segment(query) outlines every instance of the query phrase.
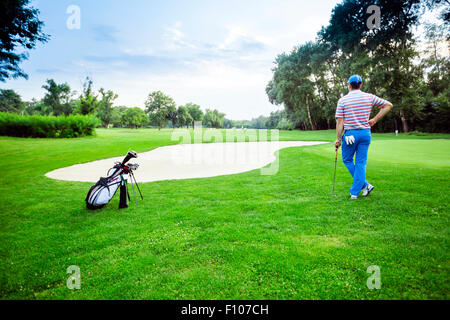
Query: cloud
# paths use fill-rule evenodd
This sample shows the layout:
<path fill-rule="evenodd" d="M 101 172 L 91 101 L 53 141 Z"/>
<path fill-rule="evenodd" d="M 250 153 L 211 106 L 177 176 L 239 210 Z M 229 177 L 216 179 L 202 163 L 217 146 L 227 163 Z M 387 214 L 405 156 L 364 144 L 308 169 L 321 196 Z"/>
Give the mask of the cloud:
<path fill-rule="evenodd" d="M 222 43 L 218 45 L 218 50 L 229 51 L 233 51 L 238 54 L 249 52 L 259 52 L 268 48 L 265 42 L 254 35 L 250 35 L 250 34 L 245 28 L 238 26 L 232 26 L 227 28 L 228 30 L 228 35 Z"/>
<path fill-rule="evenodd" d="M 234 56 L 233 58 L 251 53 L 260 53 L 267 49 L 267 43 L 259 38 L 252 35 L 244 29 L 238 26 L 227 27 L 227 34 L 225 38 L 222 42 L 204 42 L 192 39 L 182 31 L 182 23 L 178 21 L 172 26 L 166 27 L 163 35 L 163 39 L 166 45 L 164 49 L 168 50 L 170 52 L 176 50 L 178 55 L 195 57 L 205 56 L 221 58 Z"/>
<path fill-rule="evenodd" d="M 56 68 L 39 68 L 35 70 L 37 73 L 44 74 L 51 74 L 64 72 L 63 70 Z"/>
<path fill-rule="evenodd" d="M 206 64 L 213 65 L 221 65 L 256 72 L 266 69 L 270 69 L 270 63 L 267 57 L 272 57 L 272 53 L 268 51 L 267 41 L 252 35 L 244 29 L 236 26 L 226 28 L 227 32 L 223 39 L 216 42 L 204 42 L 190 39 L 182 30 L 182 22 L 175 22 L 172 26 L 165 28 L 165 32 L 162 36 L 164 44 L 158 47 L 131 49 L 127 48 L 115 54 L 107 55 L 87 55 L 77 63 L 81 66 L 97 72 L 102 71 L 106 72 L 110 69 L 122 69 L 129 68 L 130 72 L 153 74 L 162 73 L 176 73 L 202 70 Z"/>
<path fill-rule="evenodd" d="M 185 37 L 185 34 L 181 31 L 182 23 L 178 21 L 176 21 L 173 27 L 166 27 L 163 36 L 163 38 L 166 42 L 166 49 L 171 50 L 169 51 L 175 50 L 186 47 L 189 48 L 196 48 L 196 46 L 188 42 L 184 41 Z"/>
<path fill-rule="evenodd" d="M 100 72 L 107 73 L 113 71 L 125 71 L 129 73 L 130 77 L 134 77 L 137 74 L 161 74 L 185 72 L 196 70 L 198 58 L 164 54 L 142 54 L 144 53 L 137 54 L 126 51 L 114 55 L 109 55 L 105 56 L 99 55 L 91 55 L 85 56 L 80 60 L 76 62 L 77 66 L 84 68 L 93 72 Z"/>
<path fill-rule="evenodd" d="M 93 35 L 94 40 L 101 42 L 110 42 L 114 43 L 118 41 L 116 35 L 118 31 L 115 27 L 107 25 L 96 25 L 92 28 L 93 34 Z"/>

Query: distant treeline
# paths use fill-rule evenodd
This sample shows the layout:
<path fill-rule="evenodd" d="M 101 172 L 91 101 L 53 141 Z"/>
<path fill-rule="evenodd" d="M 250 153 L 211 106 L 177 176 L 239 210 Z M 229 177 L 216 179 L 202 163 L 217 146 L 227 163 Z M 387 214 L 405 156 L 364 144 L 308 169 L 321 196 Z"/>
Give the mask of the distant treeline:
<path fill-rule="evenodd" d="M 395 108 L 385 119 L 372 129 L 379 131 L 401 131 L 450 132 L 450 61 L 448 44 L 450 37 L 450 7 L 448 1 L 434 0 L 392 0 L 388 1 L 360 0 L 345 0 L 333 9 L 329 25 L 320 30 L 316 41 L 306 43 L 294 48 L 291 52 L 280 54 L 276 59 L 272 79 L 267 86 L 266 92 L 271 102 L 278 105 L 283 105 L 288 119 L 296 128 L 313 130 L 335 128 L 335 112 L 338 99 L 348 91 L 346 82 L 351 74 L 360 74 L 363 78 L 363 90 L 380 96 L 392 102 Z M 436 24 L 426 24 L 421 26 L 425 32 L 420 35 L 423 39 L 415 39 L 412 28 L 419 26 L 419 17 L 431 9 L 440 14 Z M 376 4 L 381 12 L 379 25 L 372 29 L 368 23 L 372 13 L 366 9 Z"/>
<path fill-rule="evenodd" d="M 161 128 L 166 127 L 193 127 L 196 121 L 201 121 L 204 127 L 215 128 L 231 128 L 235 127 L 254 128 L 269 128 L 292 129 L 292 125 L 287 121 L 284 111 L 273 112 L 270 117 L 260 117 L 252 120 L 234 121 L 225 118 L 225 114 L 215 109 L 207 109 L 203 111 L 199 105 L 192 103 L 178 106 L 172 98 L 160 91 L 151 92 L 144 104 L 144 108 L 120 106 L 112 106 L 118 95 L 112 91 L 101 88 L 96 93 L 93 88 L 93 81 L 88 76 L 84 82 L 81 94 L 71 90 L 70 86 L 66 83 L 57 83 L 52 79 L 47 80 L 42 87 L 47 91 L 41 100 L 34 99 L 30 102 L 22 101 L 21 96 L 11 89 L 0 90 L 0 112 L 14 113 L 23 116 L 27 115 L 54 116 L 86 115 L 98 117 L 98 126 L 106 127 L 129 128 L 149 127 L 149 126 Z"/>
<path fill-rule="evenodd" d="M 224 128 L 241 128 L 264 129 L 271 129 L 290 130 L 294 129 L 293 124 L 287 118 L 286 111 L 282 110 L 271 112 L 270 117 L 260 116 L 251 120 L 243 120 L 237 121 L 225 119 L 224 122 Z"/>
<path fill-rule="evenodd" d="M 81 94 L 71 90 L 70 86 L 66 83 L 57 83 L 52 79 L 48 79 L 42 87 L 47 91 L 41 100 L 22 101 L 21 97 L 14 90 L 6 89 L 0 90 L 0 112 L 14 113 L 21 115 L 61 116 L 78 115 L 87 115 L 94 116 L 99 119 L 98 126 L 107 127 L 121 127 L 136 128 L 149 126 L 162 127 L 174 127 L 193 126 L 195 121 L 203 121 L 205 126 L 218 128 L 222 127 L 225 115 L 217 110 L 206 109 L 204 113 L 198 105 L 191 103 L 178 107 L 173 99 L 160 91 L 151 92 L 145 102 L 144 108 L 120 106 L 113 106 L 114 102 L 119 96 L 112 91 L 101 88 L 96 93 L 93 88 L 93 81 L 88 76 L 84 82 Z"/>

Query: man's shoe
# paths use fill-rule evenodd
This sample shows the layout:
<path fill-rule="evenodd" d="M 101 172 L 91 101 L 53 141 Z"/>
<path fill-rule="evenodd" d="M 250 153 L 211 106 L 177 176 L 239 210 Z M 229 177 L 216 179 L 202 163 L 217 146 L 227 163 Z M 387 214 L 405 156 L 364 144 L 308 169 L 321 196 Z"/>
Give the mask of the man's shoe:
<path fill-rule="evenodd" d="M 369 184 L 364 188 L 363 188 L 362 192 L 362 196 L 367 197 L 370 193 L 375 187 L 373 185 Z"/>
<path fill-rule="evenodd" d="M 354 195 L 353 195 L 352 194 L 350 199 L 353 199 L 351 200 L 356 199 L 359 197 Z"/>

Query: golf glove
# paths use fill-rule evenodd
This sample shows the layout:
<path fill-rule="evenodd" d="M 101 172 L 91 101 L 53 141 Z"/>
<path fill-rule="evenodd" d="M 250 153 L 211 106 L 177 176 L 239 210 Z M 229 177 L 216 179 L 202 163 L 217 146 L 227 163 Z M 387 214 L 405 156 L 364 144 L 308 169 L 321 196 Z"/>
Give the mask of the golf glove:
<path fill-rule="evenodd" d="M 345 140 L 347 145 L 352 145 L 355 141 L 355 139 L 353 135 L 349 136 L 345 136 Z"/>

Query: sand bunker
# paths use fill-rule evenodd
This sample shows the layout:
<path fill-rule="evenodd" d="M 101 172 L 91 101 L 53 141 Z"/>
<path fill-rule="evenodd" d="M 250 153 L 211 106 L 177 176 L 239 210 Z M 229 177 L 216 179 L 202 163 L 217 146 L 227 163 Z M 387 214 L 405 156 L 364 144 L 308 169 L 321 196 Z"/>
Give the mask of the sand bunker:
<path fill-rule="evenodd" d="M 138 163 L 140 166 L 134 174 L 139 182 L 147 182 L 164 180 L 198 178 L 210 177 L 240 173 L 261 168 L 261 174 L 277 174 L 279 162 L 275 154 L 280 149 L 291 147 L 319 145 L 327 142 L 293 141 L 270 141 L 267 142 L 208 143 L 196 144 L 182 144 L 161 147 L 144 153 L 138 153 L 138 158 L 130 161 L 132 163 Z M 97 182 L 100 176 L 106 176 L 108 169 L 112 167 L 116 161 L 121 161 L 124 157 L 115 157 L 58 169 L 47 173 L 47 177 L 58 180 L 88 182 Z M 268 164 L 272 164 L 265 168 Z"/>

